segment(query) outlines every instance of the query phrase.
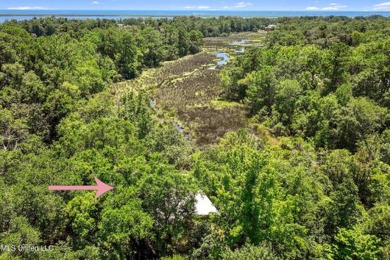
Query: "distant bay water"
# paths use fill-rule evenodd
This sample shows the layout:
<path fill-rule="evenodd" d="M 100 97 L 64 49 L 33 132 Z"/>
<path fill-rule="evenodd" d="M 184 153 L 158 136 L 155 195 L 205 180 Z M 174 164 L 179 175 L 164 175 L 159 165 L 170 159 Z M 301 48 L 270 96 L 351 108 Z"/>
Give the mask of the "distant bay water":
<path fill-rule="evenodd" d="M 29 20 L 29 19 L 54 16 L 57 17 L 65 17 L 71 19 L 115 19 L 138 18 L 148 17 L 161 18 L 168 18 L 178 16 L 189 16 L 208 17 L 229 16 L 252 17 L 265 17 L 269 18 L 282 17 L 307 16 L 344 16 L 351 17 L 364 16 L 381 15 L 386 17 L 390 17 L 390 12 L 368 11 L 285 11 L 208 11 L 196 10 L 198 11 L 182 10 L 0 10 L 0 22 L 3 22 L 7 20 Z"/>

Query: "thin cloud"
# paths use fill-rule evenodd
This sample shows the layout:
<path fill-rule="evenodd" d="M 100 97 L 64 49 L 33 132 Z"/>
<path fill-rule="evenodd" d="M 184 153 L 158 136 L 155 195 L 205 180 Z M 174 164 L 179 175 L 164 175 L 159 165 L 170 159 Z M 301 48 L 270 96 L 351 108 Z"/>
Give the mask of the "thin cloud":
<path fill-rule="evenodd" d="M 98 1 L 93 1 L 92 4 L 99 5 L 101 3 Z"/>
<path fill-rule="evenodd" d="M 49 9 L 45 7 L 33 6 L 22 6 L 18 7 L 12 7 L 6 8 L 9 10 L 45 10 Z"/>
<path fill-rule="evenodd" d="M 326 7 L 321 10 L 332 10 L 334 11 L 343 9 L 347 7 L 348 6 L 336 3 L 332 3 L 327 7 Z"/>
<path fill-rule="evenodd" d="M 342 4 L 336 3 L 331 3 L 327 6 L 322 8 L 313 6 L 305 8 L 307 9 L 305 10 L 312 11 L 322 10 L 325 11 L 336 11 L 341 10 L 347 8 L 347 6 Z"/>
<path fill-rule="evenodd" d="M 251 4 L 253 3 L 247 2 L 239 2 L 234 6 L 237 8 L 245 8 L 253 5 Z"/>
<path fill-rule="evenodd" d="M 320 10 L 320 8 L 316 7 L 307 7 L 306 10 L 311 11 Z"/>
<path fill-rule="evenodd" d="M 185 9 L 198 10 L 205 10 L 210 9 L 210 6 L 202 5 L 198 6 L 185 6 Z"/>
<path fill-rule="evenodd" d="M 385 2 L 383 3 L 374 5 L 373 8 L 373 9 L 379 11 L 377 10 L 382 11 L 390 11 L 390 2 Z"/>
<path fill-rule="evenodd" d="M 233 6 L 224 6 L 223 9 L 231 9 L 242 8 L 246 8 L 253 5 L 251 2 L 239 2 L 237 3 Z"/>

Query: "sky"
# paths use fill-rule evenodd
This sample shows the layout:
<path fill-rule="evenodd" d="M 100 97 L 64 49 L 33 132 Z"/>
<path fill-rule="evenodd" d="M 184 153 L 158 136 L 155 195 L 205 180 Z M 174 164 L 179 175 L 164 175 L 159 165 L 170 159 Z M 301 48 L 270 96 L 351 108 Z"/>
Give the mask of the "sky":
<path fill-rule="evenodd" d="M 71 10 L 204 10 L 240 10 L 244 11 L 255 10 L 261 10 L 268 11 L 272 10 L 295 11 L 302 11 L 306 10 L 311 11 L 390 11 L 390 3 L 385 0 L 298 0 L 294 1 L 288 0 L 246 0 L 242 1 L 238 0 L 0 0 L 0 10 Z"/>

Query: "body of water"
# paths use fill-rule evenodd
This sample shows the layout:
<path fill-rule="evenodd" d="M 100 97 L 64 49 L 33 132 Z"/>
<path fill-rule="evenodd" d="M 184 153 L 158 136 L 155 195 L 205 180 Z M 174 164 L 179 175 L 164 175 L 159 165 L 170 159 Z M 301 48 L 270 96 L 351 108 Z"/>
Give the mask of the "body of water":
<path fill-rule="evenodd" d="M 216 65 L 222 66 L 226 64 L 229 60 L 230 59 L 228 55 L 226 54 L 228 53 L 217 53 L 216 57 L 222 59 L 216 63 L 218 64 Z"/>
<path fill-rule="evenodd" d="M 64 17 L 72 19 L 94 19 L 98 18 L 105 19 L 115 19 L 138 18 L 143 17 L 168 18 L 178 16 L 189 16 L 208 17 L 229 16 L 252 17 L 265 17 L 269 18 L 282 17 L 307 16 L 344 16 L 351 17 L 364 16 L 381 15 L 386 17 L 390 17 L 390 12 L 386 12 L 356 11 L 352 12 L 336 11 L 225 11 L 201 11 L 179 10 L 100 10 L 0 10 L 0 22 L 14 19 L 19 21 L 42 17 L 48 17 L 52 16 L 59 17 Z"/>
<path fill-rule="evenodd" d="M 230 45 L 234 45 L 232 46 L 237 45 L 244 45 L 248 43 L 250 41 L 247 39 L 243 39 L 239 41 L 235 41 L 229 44 Z"/>

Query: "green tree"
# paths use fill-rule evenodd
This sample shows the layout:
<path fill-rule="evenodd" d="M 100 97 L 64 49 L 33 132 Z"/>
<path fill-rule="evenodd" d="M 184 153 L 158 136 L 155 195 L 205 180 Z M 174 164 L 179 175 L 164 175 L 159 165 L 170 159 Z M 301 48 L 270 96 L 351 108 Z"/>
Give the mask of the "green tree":
<path fill-rule="evenodd" d="M 248 75 L 248 79 L 250 83 L 247 93 L 248 93 L 248 101 L 252 108 L 252 112 L 255 114 L 261 111 L 266 115 L 271 115 L 272 111 L 272 107 L 275 102 L 276 91 L 277 87 L 277 83 L 274 72 L 273 68 L 269 66 L 265 66 L 260 70 L 252 73 Z"/>
<path fill-rule="evenodd" d="M 334 259 L 378 259 L 379 247 L 379 239 L 372 235 L 368 235 L 363 233 L 359 228 L 356 227 L 352 229 L 340 229 L 338 233 L 335 238 L 335 242 L 332 246 L 333 255 Z"/>

